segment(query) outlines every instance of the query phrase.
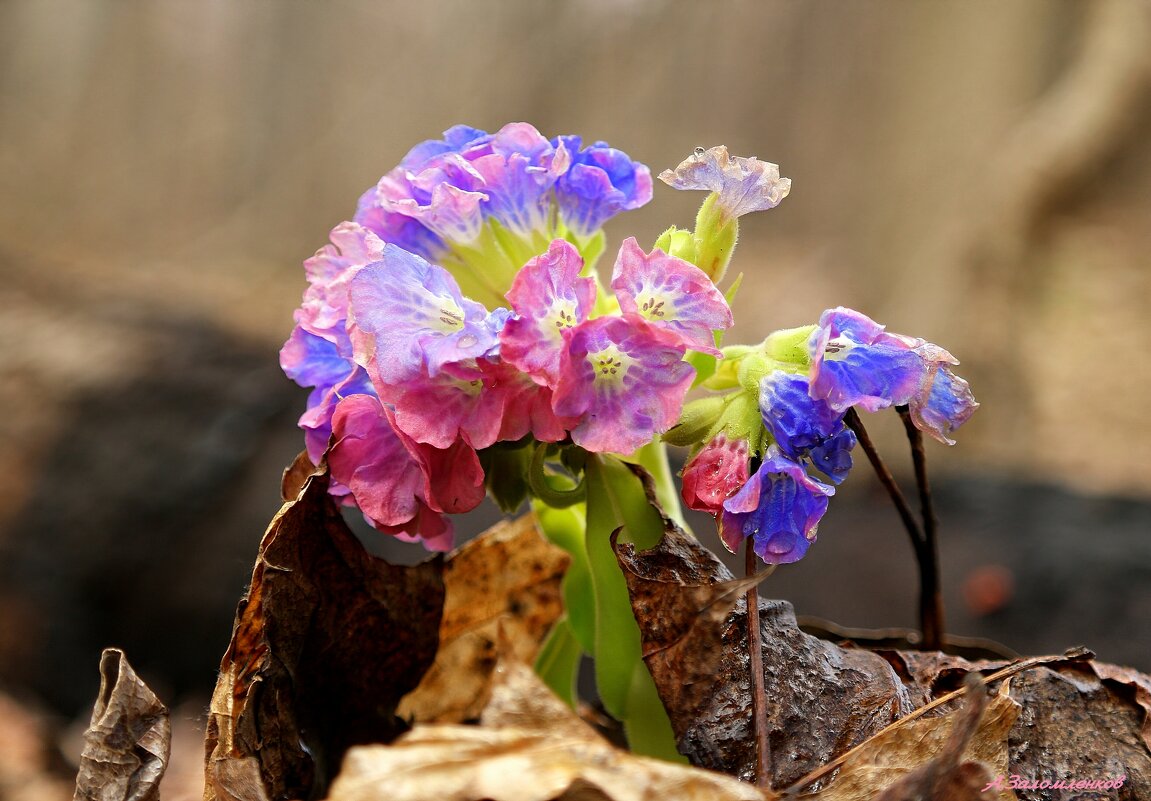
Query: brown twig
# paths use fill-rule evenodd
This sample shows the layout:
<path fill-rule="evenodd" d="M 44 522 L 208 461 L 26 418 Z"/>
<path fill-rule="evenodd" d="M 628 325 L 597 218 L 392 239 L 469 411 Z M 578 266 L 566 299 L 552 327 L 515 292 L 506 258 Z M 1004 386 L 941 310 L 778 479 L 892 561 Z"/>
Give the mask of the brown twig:
<path fill-rule="evenodd" d="M 911 539 L 917 555 L 919 554 L 923 537 L 921 530 L 907 501 L 890 471 L 879 455 L 862 422 L 854 408 L 849 408 L 845 414 L 844 422 L 853 432 L 873 467 L 879 479 L 892 501 Z"/>
<path fill-rule="evenodd" d="M 768 735 L 768 723 L 766 713 L 766 696 L 763 665 L 762 640 L 758 602 L 758 583 L 751 586 L 747 593 L 748 645 L 751 677 L 752 699 L 751 707 L 754 724 L 756 748 L 756 762 L 755 777 L 757 786 L 770 789 L 771 785 L 771 768 Z M 748 577 L 755 575 L 757 567 L 752 538 L 747 538 L 745 549 L 745 572 Z"/>
<path fill-rule="evenodd" d="M 943 608 L 940 584 L 940 573 L 938 549 L 938 520 L 935 513 L 927 470 L 922 432 L 917 428 L 911 416 L 907 405 L 895 407 L 905 428 L 910 445 L 921 510 L 923 538 L 921 543 L 922 555 L 920 562 L 920 592 L 921 624 L 923 632 L 923 647 L 928 650 L 939 650 L 942 645 L 944 630 Z"/>
<path fill-rule="evenodd" d="M 920 584 L 919 612 L 920 626 L 924 638 L 920 648 L 927 650 L 939 650 L 942 644 L 942 605 L 938 578 L 939 574 L 937 557 L 934 553 L 934 545 L 929 543 L 912 510 L 890 471 L 880 456 L 855 410 L 850 408 L 845 415 L 844 422 L 855 434 L 859 443 L 896 508 L 911 540 L 919 570 Z M 934 520 L 930 524 L 934 536 Z M 922 456 L 922 443 L 920 439 L 920 456 Z M 917 479 L 920 467 L 917 463 Z M 921 502 L 923 497 L 921 485 Z"/>

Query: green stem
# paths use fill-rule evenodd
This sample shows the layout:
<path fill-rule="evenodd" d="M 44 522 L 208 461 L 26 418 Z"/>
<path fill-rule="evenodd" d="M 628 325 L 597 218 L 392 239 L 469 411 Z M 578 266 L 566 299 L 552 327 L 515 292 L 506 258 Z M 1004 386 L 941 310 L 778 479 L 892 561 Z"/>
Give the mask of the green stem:
<path fill-rule="evenodd" d="M 593 654 L 595 650 L 595 600 L 586 544 L 586 509 L 581 505 L 558 509 L 547 506 L 537 499 L 532 501 L 532 507 L 542 530 L 548 540 L 568 553 L 571 559 L 562 583 L 562 591 L 568 624 L 584 653 Z"/>
<path fill-rule="evenodd" d="M 685 517 L 670 465 L 666 446 L 657 435 L 652 441 L 638 450 L 635 455 L 636 463 L 647 471 L 653 480 L 656 498 L 665 514 L 683 530 L 690 533 L 690 529 Z"/>
<path fill-rule="evenodd" d="M 617 532 L 621 541 L 633 543 L 640 551 L 656 547 L 663 535 L 663 518 L 649 503 L 640 480 L 616 457 L 594 454 L 589 456 L 585 469 L 587 492 L 587 551 L 595 599 L 595 661 L 597 688 L 605 709 L 624 724 L 632 749 L 638 753 L 669 759 L 677 758 L 674 735 L 642 656 L 640 632 L 634 616 L 625 578 L 615 556 L 610 537 Z"/>
<path fill-rule="evenodd" d="M 583 652 L 565 615 L 556 622 L 540 650 L 535 663 L 535 671 L 550 689 L 574 709 L 577 703 L 577 693 L 576 686 L 580 661 Z"/>

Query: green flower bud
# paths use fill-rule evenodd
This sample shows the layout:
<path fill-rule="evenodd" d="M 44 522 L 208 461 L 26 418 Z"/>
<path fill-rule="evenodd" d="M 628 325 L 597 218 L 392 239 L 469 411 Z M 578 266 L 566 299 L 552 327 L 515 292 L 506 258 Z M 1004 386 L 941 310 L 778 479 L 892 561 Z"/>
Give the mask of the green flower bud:
<path fill-rule="evenodd" d="M 810 325 L 795 328 L 776 331 L 769 335 L 763 342 L 761 348 L 764 354 L 780 364 L 779 369 L 795 368 L 788 371 L 793 372 L 807 371 L 811 364 L 811 357 L 808 350 L 808 341 L 812 333 L 816 330 L 817 326 Z"/>
<path fill-rule="evenodd" d="M 684 408 L 678 423 L 662 436 L 665 442 L 678 446 L 691 446 L 700 442 L 703 438 L 716 424 L 725 408 L 725 399 L 716 395 L 688 402 Z"/>

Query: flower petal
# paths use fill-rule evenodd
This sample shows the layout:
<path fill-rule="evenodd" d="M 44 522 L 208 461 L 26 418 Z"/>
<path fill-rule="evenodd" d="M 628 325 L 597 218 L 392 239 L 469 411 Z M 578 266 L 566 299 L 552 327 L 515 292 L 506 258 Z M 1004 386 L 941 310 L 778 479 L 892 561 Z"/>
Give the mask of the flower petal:
<path fill-rule="evenodd" d="M 802 558 L 816 538 L 818 523 L 827 509 L 829 497 L 834 494 L 834 488 L 810 478 L 802 466 L 782 455 L 775 445 L 769 448 L 759 469 L 739 493 L 726 501 L 721 519 L 721 536 L 726 546 L 734 553 L 745 539 L 752 538 L 754 551 L 764 561 L 771 564 L 792 563 Z"/>
<path fill-rule="evenodd" d="M 854 310 L 838 307 L 824 312 L 809 341 L 809 349 L 812 359 L 810 377 L 812 397 L 824 400 L 837 412 L 857 405 L 871 413 L 893 405 L 906 404 L 918 392 L 926 372 L 924 362 L 914 350 L 917 340 L 886 333 L 883 326 Z"/>
<path fill-rule="evenodd" d="M 975 399 L 966 380 L 954 374 L 946 364 L 937 364 L 919 393 L 909 403 L 912 420 L 916 426 L 944 444 L 952 445 L 956 442 L 950 438 L 951 432 L 965 423 L 980 405 Z"/>
<path fill-rule="evenodd" d="M 419 377 L 425 371 L 433 377 L 448 364 L 487 355 L 496 345 L 498 333 L 483 306 L 463 297 L 456 282 L 447 271 L 389 243 L 384 249 L 381 261 L 361 269 L 349 284 L 350 319 L 348 324 L 357 363 L 366 367 L 374 380 L 383 384 L 394 384 Z"/>
<path fill-rule="evenodd" d="M 783 454 L 798 462 L 809 462 L 836 484 L 840 484 L 852 467 L 851 450 L 856 443 L 855 435 L 844 426 L 844 412 L 832 409 L 827 402 L 811 397 L 809 381 L 806 376 L 774 370 L 760 381 L 759 404 L 764 425 Z"/>
<path fill-rule="evenodd" d="M 717 515 L 722 512 L 724 502 L 742 489 L 749 479 L 749 447 L 746 439 L 729 439 L 721 432 L 707 444 L 686 464 L 682 473 L 682 497 L 689 508 Z"/>
<path fill-rule="evenodd" d="M 562 136 L 553 141 L 558 148 L 562 146 L 570 153 L 571 166 L 556 184 L 556 197 L 562 220 L 578 236 L 587 237 L 599 230 L 607 220 L 622 211 L 640 208 L 652 198 L 652 183 L 650 171 L 645 165 L 633 161 L 624 153 L 600 141 L 582 149 L 579 136 Z"/>

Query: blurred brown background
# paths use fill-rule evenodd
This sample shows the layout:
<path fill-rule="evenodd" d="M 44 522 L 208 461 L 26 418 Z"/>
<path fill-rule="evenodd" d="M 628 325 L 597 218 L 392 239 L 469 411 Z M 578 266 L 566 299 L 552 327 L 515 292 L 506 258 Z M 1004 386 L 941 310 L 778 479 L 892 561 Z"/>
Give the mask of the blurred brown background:
<path fill-rule="evenodd" d="M 207 691 L 263 526 L 277 507 L 278 472 L 302 445 L 293 423 L 306 395 L 278 373 L 276 354 L 304 285 L 300 263 L 409 146 L 459 121 L 489 129 L 522 118 L 544 131 L 605 139 L 658 171 L 713 143 L 780 163 L 794 190 L 778 210 L 746 220 L 734 268 L 747 272 L 732 343 L 814 320 L 827 305 L 853 305 L 895 329 L 942 343 L 957 355 L 983 406 L 952 449 L 929 448 L 944 511 L 944 579 L 954 630 L 1004 639 L 1020 650 L 1057 650 L 1083 640 L 1109 658 L 1151 668 L 1151 440 L 1143 402 L 1151 389 L 1151 92 L 1151 12 L 1145 0 L 905 2 L 608 0 L 385 2 L 3 0 L 0 4 L 0 593 L 0 687 L 65 719 L 91 704 L 99 647 L 119 643 L 171 701 Z M 855 625 L 912 625 L 914 597 L 910 551 L 862 469 L 834 507 L 811 558 L 772 581 L 799 609 Z M 608 235 L 650 241 L 670 223 L 689 225 L 699 197 L 657 186 L 652 204 L 611 224 Z M 872 423 L 896 466 L 905 462 L 890 419 Z"/>

